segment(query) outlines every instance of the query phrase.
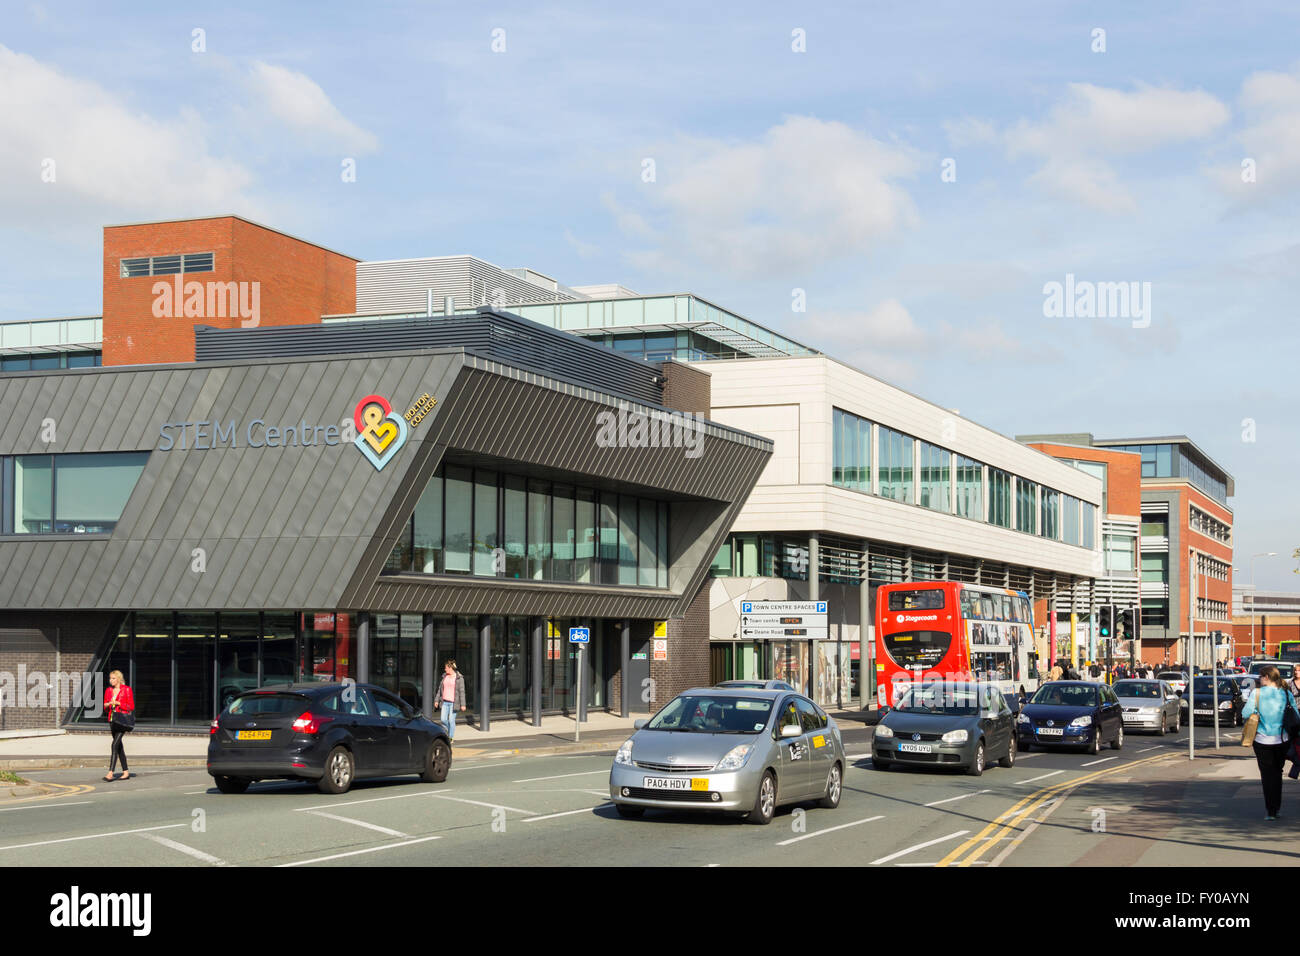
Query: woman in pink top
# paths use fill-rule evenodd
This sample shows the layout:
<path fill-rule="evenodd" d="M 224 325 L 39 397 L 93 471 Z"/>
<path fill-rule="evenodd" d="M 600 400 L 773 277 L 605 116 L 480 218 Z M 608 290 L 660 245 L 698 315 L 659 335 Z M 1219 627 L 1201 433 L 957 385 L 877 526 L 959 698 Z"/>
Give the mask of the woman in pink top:
<path fill-rule="evenodd" d="M 464 712 L 466 708 L 465 703 L 465 680 L 456 667 L 455 661 L 449 659 L 444 666 L 444 674 L 439 683 L 439 692 L 437 702 L 441 707 L 441 721 L 447 729 L 449 740 L 454 740 L 456 711 Z"/>

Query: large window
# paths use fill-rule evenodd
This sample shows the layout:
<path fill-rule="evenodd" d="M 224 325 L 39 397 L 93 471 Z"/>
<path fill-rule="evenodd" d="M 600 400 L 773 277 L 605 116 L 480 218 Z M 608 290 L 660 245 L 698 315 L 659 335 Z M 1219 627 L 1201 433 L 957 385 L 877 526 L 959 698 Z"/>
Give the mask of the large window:
<path fill-rule="evenodd" d="M 1062 538 L 1067 544 L 1079 545 L 1081 541 L 1081 500 L 1068 495 L 1062 495 Z"/>
<path fill-rule="evenodd" d="M 4 481 L 5 499 L 0 510 L 6 524 L 12 519 L 12 527 L 0 527 L 2 533 L 25 534 L 73 533 L 107 533 L 114 529 L 148 459 L 148 452 L 111 452 L 99 453 L 14 456 L 10 459 L 0 459 L 0 469 L 12 477 Z"/>
<path fill-rule="evenodd" d="M 1011 475 L 1004 471 L 990 467 L 988 474 L 989 478 L 989 495 L 988 518 L 989 523 L 1000 527 L 1011 528 Z"/>
<path fill-rule="evenodd" d="M 982 465 L 978 462 L 960 455 L 956 455 L 956 513 L 961 516 L 979 519 L 983 519 L 983 478 Z"/>
<path fill-rule="evenodd" d="M 871 423 L 867 420 L 836 408 L 833 411 L 833 485 L 866 492 L 871 491 Z"/>
<path fill-rule="evenodd" d="M 1036 520 L 1038 505 L 1038 484 L 1018 478 L 1016 488 L 1016 528 L 1022 532 L 1037 533 Z"/>
<path fill-rule="evenodd" d="M 879 472 L 879 492 L 882 496 L 909 503 L 913 503 L 913 438 L 881 425 L 879 432 L 878 464 Z"/>
<path fill-rule="evenodd" d="M 444 573 L 554 581 L 667 588 L 669 507 L 666 502 L 448 464 L 429 481 L 384 567 L 386 572 Z"/>
<path fill-rule="evenodd" d="M 1105 569 L 1107 573 L 1116 572 L 1133 572 L 1135 567 L 1136 541 L 1135 537 L 1110 534 L 1106 534 L 1104 538 L 1105 550 Z"/>
<path fill-rule="evenodd" d="M 1047 538 L 1060 539 L 1060 493 L 1049 489 L 1044 488 L 1041 492 L 1040 499 L 1040 520 L 1039 535 Z"/>
<path fill-rule="evenodd" d="M 1168 583 L 1168 563 L 1169 557 L 1168 553 L 1143 553 L 1141 559 L 1141 578 L 1142 582 Z"/>
<path fill-rule="evenodd" d="M 950 511 L 951 461 L 951 453 L 945 449 L 921 440 L 919 449 L 920 457 L 920 505 L 931 509 L 946 512 Z"/>
<path fill-rule="evenodd" d="M 1082 502 L 1082 546 L 1090 550 L 1096 545 L 1096 532 L 1095 528 L 1096 506 L 1087 502 Z"/>

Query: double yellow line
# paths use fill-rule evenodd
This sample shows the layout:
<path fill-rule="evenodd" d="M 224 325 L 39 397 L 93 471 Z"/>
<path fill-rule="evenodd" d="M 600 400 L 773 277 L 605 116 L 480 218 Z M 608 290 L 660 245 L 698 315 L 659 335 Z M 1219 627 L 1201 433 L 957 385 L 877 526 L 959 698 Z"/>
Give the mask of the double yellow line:
<path fill-rule="evenodd" d="M 96 788 L 89 784 L 67 785 L 49 782 L 33 781 L 36 786 L 55 788 L 57 792 L 47 793 L 32 797 L 19 798 L 6 803 L 20 804 L 37 801 L 59 799 L 91 792 Z"/>
<path fill-rule="evenodd" d="M 1045 787 L 1021 800 L 996 818 L 977 834 L 960 845 L 939 862 L 937 866 L 970 866 L 1023 822 L 1050 798 L 1108 775 L 1131 770 L 1140 766 L 1176 756 L 1173 752 L 1120 764 L 1114 767 L 1090 773 L 1084 776 Z"/>

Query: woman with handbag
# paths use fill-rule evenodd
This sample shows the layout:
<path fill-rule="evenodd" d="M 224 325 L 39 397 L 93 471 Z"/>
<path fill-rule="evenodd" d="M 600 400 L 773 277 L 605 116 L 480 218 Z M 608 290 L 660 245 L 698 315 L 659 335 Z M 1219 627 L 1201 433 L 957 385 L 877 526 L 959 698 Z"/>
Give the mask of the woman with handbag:
<path fill-rule="evenodd" d="M 1253 747 L 1260 773 L 1266 808 L 1266 821 L 1275 821 L 1280 812 L 1282 772 L 1291 740 L 1300 739 L 1300 713 L 1295 700 L 1285 686 L 1278 669 L 1270 665 L 1260 673 L 1260 686 L 1247 703 L 1243 711 L 1246 722 L 1242 743 Z"/>
<path fill-rule="evenodd" d="M 131 778 L 122 741 L 125 734 L 134 728 L 135 719 L 133 693 L 125 683 L 121 670 L 114 670 L 108 675 L 111 688 L 106 696 L 105 705 L 112 735 L 112 747 L 109 771 L 103 779 L 109 782 Z M 120 756 L 122 771 L 120 776 L 114 776 L 115 767 Z"/>

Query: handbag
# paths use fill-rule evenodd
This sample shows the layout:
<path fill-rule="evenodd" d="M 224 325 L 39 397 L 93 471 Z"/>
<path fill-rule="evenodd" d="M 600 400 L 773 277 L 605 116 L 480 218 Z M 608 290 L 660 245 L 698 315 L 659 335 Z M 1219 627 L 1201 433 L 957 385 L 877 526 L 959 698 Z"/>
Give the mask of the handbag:
<path fill-rule="evenodd" d="M 135 725 L 135 716 L 133 712 L 124 713 L 114 710 L 110 720 L 111 726 L 128 731 L 133 730 Z"/>
<path fill-rule="evenodd" d="M 1255 702 L 1256 712 L 1251 715 L 1245 722 L 1243 729 L 1241 741 L 1241 745 L 1245 747 L 1251 747 L 1257 732 L 1259 721 L 1259 691 L 1255 691 Z"/>
<path fill-rule="evenodd" d="M 1286 691 L 1286 703 L 1283 716 L 1283 728 L 1288 738 L 1293 742 L 1300 736 L 1300 713 L 1296 709 L 1296 703 L 1290 692 Z"/>

